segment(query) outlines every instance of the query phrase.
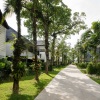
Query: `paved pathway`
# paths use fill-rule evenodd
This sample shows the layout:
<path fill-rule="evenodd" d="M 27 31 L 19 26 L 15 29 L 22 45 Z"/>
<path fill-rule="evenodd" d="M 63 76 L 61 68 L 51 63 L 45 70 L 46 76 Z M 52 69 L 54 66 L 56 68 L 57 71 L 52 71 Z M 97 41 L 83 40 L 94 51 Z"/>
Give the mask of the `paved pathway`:
<path fill-rule="evenodd" d="M 91 79 L 84 74 L 79 71 L 79 69 L 77 69 L 77 67 L 73 65 L 70 65 L 63 70 L 57 75 L 56 76 L 49 84 L 35 99 L 36 100 L 100 100 L 100 85 L 91 80 Z"/>

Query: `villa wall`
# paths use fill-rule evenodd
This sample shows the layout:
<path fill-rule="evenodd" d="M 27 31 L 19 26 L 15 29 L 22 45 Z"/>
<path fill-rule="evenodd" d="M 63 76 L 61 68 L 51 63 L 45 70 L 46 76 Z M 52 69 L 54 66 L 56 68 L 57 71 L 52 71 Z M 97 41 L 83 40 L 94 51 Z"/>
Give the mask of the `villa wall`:
<path fill-rule="evenodd" d="M 6 37 L 5 39 L 6 35 L 6 29 L 2 26 L 0 24 L 0 58 L 6 57 Z"/>

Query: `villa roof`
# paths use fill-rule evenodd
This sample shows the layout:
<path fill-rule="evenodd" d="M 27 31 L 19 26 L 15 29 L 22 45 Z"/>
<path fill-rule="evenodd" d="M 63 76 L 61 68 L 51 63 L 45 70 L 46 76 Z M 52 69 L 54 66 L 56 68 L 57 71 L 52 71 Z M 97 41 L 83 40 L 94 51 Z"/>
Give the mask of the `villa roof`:
<path fill-rule="evenodd" d="M 17 36 L 18 35 L 17 30 L 16 32 L 13 28 L 9 27 L 10 28 L 6 30 L 6 42 L 14 40 Z M 26 45 L 27 48 L 28 46 L 28 50 L 31 52 L 33 52 L 33 45 L 29 40 L 22 36 L 21 37 Z"/>
<path fill-rule="evenodd" d="M 43 40 L 38 40 L 37 42 L 37 46 L 45 46 L 45 41 Z"/>

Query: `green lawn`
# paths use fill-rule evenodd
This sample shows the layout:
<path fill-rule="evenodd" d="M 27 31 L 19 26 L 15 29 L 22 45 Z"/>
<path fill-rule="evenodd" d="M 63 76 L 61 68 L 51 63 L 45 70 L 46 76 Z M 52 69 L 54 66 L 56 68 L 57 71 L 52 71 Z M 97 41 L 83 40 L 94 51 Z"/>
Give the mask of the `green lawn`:
<path fill-rule="evenodd" d="M 90 77 L 90 78 L 99 84 L 100 84 L 100 75 L 99 77 L 91 76 Z"/>
<path fill-rule="evenodd" d="M 49 75 L 47 75 L 44 73 L 41 74 L 39 78 L 40 80 L 40 82 L 38 83 L 34 80 L 34 76 L 27 76 L 22 78 L 20 82 L 20 88 L 19 95 L 12 94 L 12 82 L 8 82 L 0 84 L 0 100 L 34 100 L 34 99 L 39 93 L 52 79 L 56 74 L 64 68 L 65 67 L 57 67 L 59 68 L 55 68 L 54 71 L 50 72 Z"/>
<path fill-rule="evenodd" d="M 100 76 L 98 77 L 95 76 L 97 75 L 89 75 L 90 78 L 99 84 L 100 84 Z M 81 69 L 81 68 L 77 66 L 77 69 L 78 67 L 80 71 L 85 74 L 87 73 L 86 70 L 87 69 Z"/>

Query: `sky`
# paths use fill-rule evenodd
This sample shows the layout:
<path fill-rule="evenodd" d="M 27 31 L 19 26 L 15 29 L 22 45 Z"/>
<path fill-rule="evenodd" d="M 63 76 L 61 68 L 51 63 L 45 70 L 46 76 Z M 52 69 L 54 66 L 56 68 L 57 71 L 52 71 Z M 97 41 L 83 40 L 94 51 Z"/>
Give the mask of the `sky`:
<path fill-rule="evenodd" d="M 63 0 L 64 3 L 71 9 L 72 9 L 72 13 L 75 12 L 85 12 L 86 16 L 86 20 L 85 21 L 89 28 L 91 27 L 91 23 L 94 21 L 100 21 L 100 0 Z M 7 20 L 7 21 L 9 25 L 10 26 L 16 30 L 17 30 L 16 19 L 14 18 L 16 18 L 14 14 L 10 15 L 9 15 L 6 20 Z M 72 46 L 72 47 L 76 44 L 77 40 L 78 39 L 79 39 L 82 33 L 78 34 L 77 34 L 73 36 L 70 37 L 72 38 L 66 41 L 69 42 L 70 42 Z M 28 34 L 27 31 L 27 30 L 24 26 L 22 22 L 22 35 L 27 34 Z M 0 0 L 0 8 L 2 11 L 3 13 L 4 9 L 3 6 L 4 8 L 4 0 Z"/>
<path fill-rule="evenodd" d="M 72 12 L 85 12 L 86 16 L 86 18 L 85 22 L 88 26 L 90 28 L 91 27 L 91 23 L 95 21 L 100 21 L 100 0 L 63 0 L 63 1 L 68 7 L 72 9 Z M 83 32 L 83 31 L 78 34 L 71 36 L 71 39 L 67 40 L 67 42 L 71 42 L 72 47 L 74 47 L 74 45 L 75 45 L 77 41 L 80 37 Z"/>

